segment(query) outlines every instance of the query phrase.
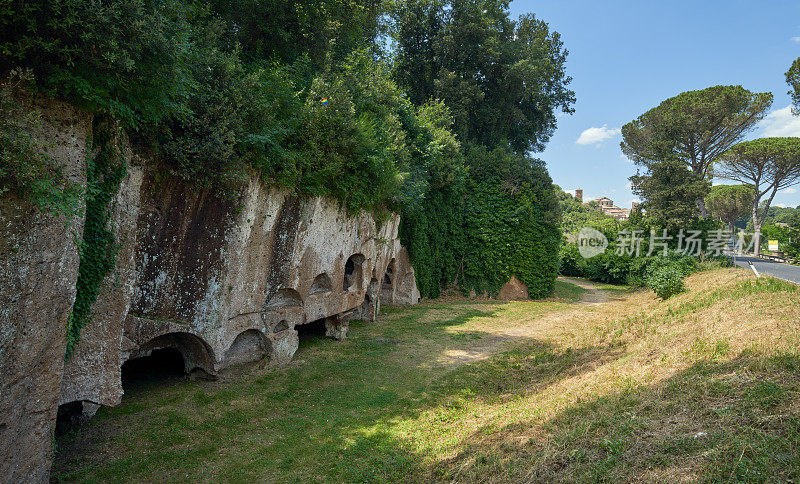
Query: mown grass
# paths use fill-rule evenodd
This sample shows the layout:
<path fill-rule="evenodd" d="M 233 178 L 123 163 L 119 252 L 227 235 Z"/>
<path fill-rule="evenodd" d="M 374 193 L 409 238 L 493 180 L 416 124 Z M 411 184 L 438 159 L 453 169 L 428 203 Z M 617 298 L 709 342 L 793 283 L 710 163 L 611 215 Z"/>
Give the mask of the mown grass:
<path fill-rule="evenodd" d="M 348 341 L 305 340 L 290 367 L 274 368 L 261 364 L 240 366 L 216 382 L 187 382 L 149 388 L 125 396 L 120 406 L 101 410 L 91 423 L 61 440 L 54 474 L 58 479 L 86 481 L 316 481 L 339 482 L 428 481 L 670 481 L 787 480 L 800 478 L 800 359 L 798 355 L 800 308 L 797 286 L 765 278 L 757 282 L 730 268 L 690 276 L 687 292 L 662 303 L 647 291 L 616 291 L 605 304 L 577 305 L 585 290 L 560 281 L 551 300 L 502 303 L 492 301 L 434 300 L 413 308 L 387 308 L 376 323 L 353 323 Z"/>

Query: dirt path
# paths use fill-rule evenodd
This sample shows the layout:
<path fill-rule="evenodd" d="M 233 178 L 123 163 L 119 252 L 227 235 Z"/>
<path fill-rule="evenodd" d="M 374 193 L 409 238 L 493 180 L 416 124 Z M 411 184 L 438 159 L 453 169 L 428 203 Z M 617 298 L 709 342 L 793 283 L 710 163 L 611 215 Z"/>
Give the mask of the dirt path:
<path fill-rule="evenodd" d="M 607 302 L 609 298 L 607 292 L 601 289 L 595 284 L 585 280 L 563 277 L 559 277 L 559 280 L 576 285 L 588 291 L 584 294 L 580 303 L 585 304 L 595 304 Z"/>
<path fill-rule="evenodd" d="M 554 334 L 563 331 L 570 331 L 576 318 L 580 318 L 580 313 L 595 311 L 596 307 L 608 302 L 610 298 L 608 293 L 595 284 L 585 280 L 560 277 L 561 281 L 576 285 L 586 290 L 580 301 L 570 304 L 567 308 L 545 313 L 540 316 L 529 319 L 520 319 L 508 318 L 508 324 L 500 327 L 480 328 L 481 331 L 488 333 L 481 339 L 476 341 L 468 348 L 448 349 L 443 352 L 439 359 L 439 363 L 449 366 L 457 366 L 487 359 L 496 353 L 503 351 L 516 342 L 534 339 L 544 341 Z"/>

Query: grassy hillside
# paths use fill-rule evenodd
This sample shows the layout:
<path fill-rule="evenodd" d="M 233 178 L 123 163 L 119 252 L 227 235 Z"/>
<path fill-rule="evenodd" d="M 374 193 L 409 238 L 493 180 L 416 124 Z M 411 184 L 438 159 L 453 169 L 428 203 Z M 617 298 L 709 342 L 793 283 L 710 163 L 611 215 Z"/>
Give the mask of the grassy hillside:
<path fill-rule="evenodd" d="M 119 407 L 102 410 L 92 422 L 60 440 L 55 477 L 82 480 L 184 480 L 381 481 L 456 480 L 460 481 L 647 480 L 783 480 L 800 478 L 800 296 L 797 286 L 767 278 L 756 281 L 744 270 L 723 269 L 690 276 L 687 292 L 661 303 L 651 292 L 569 285 L 559 281 L 555 299 L 507 303 L 453 299 L 430 300 L 415 308 L 389 308 L 376 323 L 355 323 L 348 341 L 306 340 L 289 368 L 276 369 L 260 364 L 238 367 L 215 382 L 181 382 L 144 388 L 128 393 Z"/>

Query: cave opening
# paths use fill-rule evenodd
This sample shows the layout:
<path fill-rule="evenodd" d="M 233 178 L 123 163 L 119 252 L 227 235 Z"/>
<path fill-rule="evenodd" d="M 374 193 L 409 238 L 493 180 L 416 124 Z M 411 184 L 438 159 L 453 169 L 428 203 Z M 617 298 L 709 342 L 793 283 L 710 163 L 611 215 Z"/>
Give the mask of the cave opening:
<path fill-rule="evenodd" d="M 325 318 L 321 318 L 295 327 L 297 331 L 300 345 L 309 344 L 326 337 L 326 329 Z"/>
<path fill-rule="evenodd" d="M 365 261 L 365 257 L 361 254 L 355 254 L 347 259 L 344 269 L 344 275 L 342 285 L 342 289 L 345 291 L 354 291 L 361 290 L 362 266 Z"/>
<path fill-rule="evenodd" d="M 55 436 L 62 436 L 81 424 L 83 415 L 83 401 L 73 401 L 58 406 L 55 430 Z"/>
<path fill-rule="evenodd" d="M 154 385 L 173 383 L 184 378 L 185 374 L 185 364 L 183 354 L 176 348 L 167 347 L 152 350 L 149 355 L 136 358 L 126 361 L 122 367 L 122 386 L 125 393 L 138 388 Z"/>

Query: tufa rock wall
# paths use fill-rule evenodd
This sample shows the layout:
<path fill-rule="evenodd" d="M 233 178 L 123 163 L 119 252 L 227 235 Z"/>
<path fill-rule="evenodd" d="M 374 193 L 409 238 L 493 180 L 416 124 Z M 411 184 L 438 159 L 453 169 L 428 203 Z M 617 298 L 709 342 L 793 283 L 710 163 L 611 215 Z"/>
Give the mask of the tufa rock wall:
<path fill-rule="evenodd" d="M 335 200 L 300 197 L 286 190 L 266 187 L 254 177 L 235 199 L 222 197 L 210 191 L 193 192 L 178 180 L 157 180 L 148 161 L 134 157 L 118 196 L 115 223 L 118 240 L 123 241 L 115 273 L 108 278 L 105 289 L 93 307 L 93 319 L 83 330 L 81 340 L 65 367 L 60 403 L 81 402 L 106 405 L 117 405 L 122 395 L 120 368 L 125 361 L 150 354 L 154 350 L 172 346 L 182 353 L 187 373 L 199 369 L 211 375 L 228 366 L 265 357 L 278 364 L 289 362 L 298 346 L 297 326 L 324 319 L 327 335 L 344 339 L 350 318 L 375 319 L 381 301 L 392 304 L 415 304 L 419 299 L 413 270 L 397 236 L 399 217 L 377 225 L 371 215 L 349 216 Z"/>
<path fill-rule="evenodd" d="M 46 482 L 52 455 L 51 443 L 59 396 L 66 341 L 67 320 L 75 299 L 79 260 L 77 241 L 81 238 L 83 223 L 82 215 L 71 218 L 44 213 L 9 193 L 0 195 L 0 479 L 4 482 Z M 42 148 L 61 169 L 68 180 L 85 187 L 86 141 L 91 132 L 92 117 L 65 104 L 38 98 L 24 101 L 26 108 L 40 110 L 43 122 L 34 128 L 34 135 L 41 141 Z"/>
<path fill-rule="evenodd" d="M 200 371 L 211 375 L 228 366 L 267 357 L 276 364 L 289 362 L 298 346 L 298 326 L 323 321 L 328 336 L 345 338 L 351 318 L 374 319 L 381 303 L 415 304 L 419 299 L 413 270 L 397 236 L 399 217 L 377 225 L 370 214 L 350 215 L 331 199 L 301 197 L 286 190 L 267 188 L 255 177 L 234 197 L 223 197 L 211 191 L 193 191 L 178 180 L 158 176 L 153 162 L 127 151 L 130 166 L 114 201 L 112 225 L 119 248 L 115 270 L 107 276 L 71 356 L 65 360 L 66 322 L 75 299 L 83 218 L 67 220 L 41 213 L 7 193 L 0 198 L 0 471 L 4 482 L 43 482 L 48 479 L 56 414 L 77 418 L 93 413 L 99 405 L 118 405 L 123 394 L 121 369 L 125 362 L 167 347 L 179 350 L 187 372 Z M 45 122 L 37 136 L 70 179 L 84 187 L 87 141 L 92 129 L 92 118 L 61 103 L 46 101 L 40 106 Z"/>

